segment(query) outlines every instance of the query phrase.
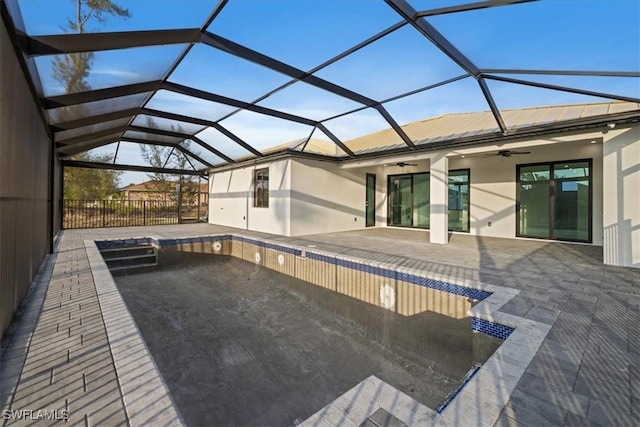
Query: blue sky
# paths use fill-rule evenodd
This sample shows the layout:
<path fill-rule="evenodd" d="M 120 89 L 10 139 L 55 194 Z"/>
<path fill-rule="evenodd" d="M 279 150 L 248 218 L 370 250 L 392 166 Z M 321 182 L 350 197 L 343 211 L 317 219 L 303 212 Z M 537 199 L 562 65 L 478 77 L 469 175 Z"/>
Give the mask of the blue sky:
<path fill-rule="evenodd" d="M 544 0 L 537 2 L 431 17 L 428 21 L 481 68 L 515 68 L 640 71 L 640 0 Z M 298 1 L 232 0 L 207 30 L 305 70 L 309 70 L 357 43 L 400 21 L 401 17 L 381 0 L 302 0 Z M 383 39 L 318 72 L 318 76 L 380 101 L 392 96 L 463 74 L 462 70 L 411 27 L 406 25 Z M 243 100 L 250 101 L 288 81 L 287 77 L 204 45 L 197 45 L 170 77 L 172 81 Z M 175 45 L 97 53 L 89 81 L 94 89 L 161 78 L 185 46 Z M 91 31 L 120 31 L 200 27 L 216 2 L 197 0 L 120 0 L 132 12 L 129 19 L 112 18 L 102 26 L 92 24 Z M 446 86 L 386 104 L 387 108 L 401 124 L 446 113 L 488 110 L 475 80 L 465 79 Z M 356 108 L 359 104 L 301 83 L 297 83 L 262 101 L 260 105 L 319 120 Z M 244 111 L 221 122 L 258 149 L 309 136 L 309 127 Z M 606 100 L 491 81 L 489 86 L 500 109 Z M 19 0 L 21 11 L 28 34 L 60 34 L 67 18 L 74 15 L 74 0 Z M 636 97 L 640 98 L 639 78 L 618 78 L 527 76 L 512 77 Z M 162 91 L 150 101 L 150 107 L 217 120 L 234 109 Z M 339 137 L 346 140 L 385 128 L 387 124 L 376 111 L 365 111 L 327 122 L 327 127 Z M 51 76 L 51 57 L 40 57 L 37 63 L 46 96 L 61 93 L 61 87 Z M 207 130 L 200 137 L 233 156 L 245 154 L 244 150 L 214 131 Z M 138 148 L 127 144 L 120 148 L 117 162 L 140 164 Z M 409 1 L 418 10 L 468 2 L 439 0 Z M 113 153 L 114 145 L 97 151 Z M 122 183 L 130 183 L 129 174 Z"/>

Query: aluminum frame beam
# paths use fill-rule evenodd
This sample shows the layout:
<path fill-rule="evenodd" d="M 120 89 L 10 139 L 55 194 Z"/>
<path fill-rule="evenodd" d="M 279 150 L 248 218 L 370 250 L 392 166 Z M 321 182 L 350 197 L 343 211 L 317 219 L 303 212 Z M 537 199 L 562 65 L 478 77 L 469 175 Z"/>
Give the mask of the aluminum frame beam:
<path fill-rule="evenodd" d="M 540 75 L 555 75 L 578 76 L 625 77 L 640 77 L 640 72 L 624 71 L 605 71 L 583 70 L 544 70 L 522 69 L 482 69 L 479 71 L 483 74 L 517 74 Z"/>
<path fill-rule="evenodd" d="M 202 42 L 207 45 L 222 51 L 270 69 L 328 92 L 345 98 L 363 105 L 377 109 L 406 144 L 411 147 L 414 146 L 410 139 L 381 104 L 377 101 L 304 71 L 294 67 L 251 49 L 220 36 L 207 32 L 203 33 Z"/>
<path fill-rule="evenodd" d="M 111 128 L 103 129 L 98 131 L 83 135 L 76 136 L 59 141 L 55 140 L 56 145 L 61 144 L 65 146 L 73 145 L 77 143 L 82 143 L 89 139 L 94 139 L 121 133 L 127 130 L 127 124 L 122 126 L 118 126 Z"/>
<path fill-rule="evenodd" d="M 193 29 L 178 29 L 143 31 L 89 33 L 37 36 L 22 36 L 21 41 L 22 49 L 28 57 L 46 55 L 53 55 L 123 49 L 141 47 L 191 43 L 199 41 L 202 33 L 199 28 Z"/>
<path fill-rule="evenodd" d="M 60 145 L 56 146 L 56 151 L 62 158 L 66 157 L 96 148 L 118 142 L 121 134 L 119 133 L 101 138 L 74 144 L 64 145 Z"/>
<path fill-rule="evenodd" d="M 41 104 L 45 110 L 64 107 L 103 100 L 131 95 L 148 92 L 154 92 L 161 89 L 164 82 L 161 79 L 152 81 L 112 87 L 49 97 L 43 98 Z"/>
<path fill-rule="evenodd" d="M 235 160 L 227 156 L 200 139 L 198 137 L 188 134 L 177 132 L 163 130 L 130 125 L 126 130 L 134 131 L 162 136 L 181 138 L 184 140 L 191 140 L 205 149 L 209 151 L 220 158 L 223 159 L 229 163 L 235 163 Z M 127 139 L 127 137 L 123 135 L 123 139 Z"/>
<path fill-rule="evenodd" d="M 420 17 L 413 7 L 405 0 L 384 0 L 389 5 L 406 20 L 413 25 L 415 29 L 430 41 L 441 51 L 462 68 L 476 79 L 494 117 L 503 134 L 507 131 L 504 121 L 487 85 L 483 80 L 483 76 L 479 69 L 474 63 L 455 47 L 455 46 L 424 18 Z"/>
<path fill-rule="evenodd" d="M 150 109 L 145 107 L 145 108 L 140 109 L 140 114 L 143 114 L 156 117 L 168 119 L 210 127 L 214 128 L 227 137 L 250 152 L 259 157 L 263 157 L 263 154 L 228 130 L 217 122 L 174 113 L 170 113 L 153 109 Z"/>
<path fill-rule="evenodd" d="M 163 88 L 178 93 L 202 99 L 229 105 L 262 114 L 311 126 L 317 126 L 321 123 L 313 120 L 264 107 L 256 105 L 215 94 L 170 82 L 166 82 Z M 337 145 L 351 157 L 356 155 L 339 139 L 333 135 L 333 137 L 328 135 L 336 145 Z"/>
<path fill-rule="evenodd" d="M 114 164 L 108 163 L 90 162 L 70 160 L 62 160 L 62 165 L 66 167 L 76 167 L 94 169 L 118 170 L 129 171 L 153 173 L 163 173 L 179 175 L 206 176 L 209 174 L 205 171 L 197 171 L 185 169 L 172 169 L 153 167 L 148 166 L 128 165 Z"/>
<path fill-rule="evenodd" d="M 424 19 L 417 16 L 416 10 L 404 0 L 385 0 L 385 2 L 425 37 L 431 41 L 434 45 L 464 70 L 479 79 L 480 72 L 478 67 L 461 52 L 445 37 L 436 29 Z"/>
<path fill-rule="evenodd" d="M 469 11 L 515 4 L 531 2 L 536 0 L 489 0 L 478 2 L 432 9 L 416 12 L 416 18 L 432 16 L 458 12 Z"/>
<path fill-rule="evenodd" d="M 367 106 L 374 107 L 377 103 L 377 101 L 323 79 L 251 49 L 212 33 L 205 32 L 202 38 L 202 42 L 209 46 L 243 59 L 270 69 L 324 90 Z"/>
<path fill-rule="evenodd" d="M 540 88 L 561 91 L 584 95 L 611 99 L 635 103 L 640 103 L 640 98 L 637 98 L 594 91 L 578 89 L 564 86 L 547 84 L 525 80 L 509 78 L 500 76 L 488 75 L 484 75 L 483 78 L 487 79 L 494 80 Z"/>
<path fill-rule="evenodd" d="M 150 145 L 163 146 L 170 147 L 178 150 L 201 163 L 206 166 L 210 168 L 215 167 L 211 163 L 184 147 L 179 144 L 181 143 L 174 143 L 158 141 L 147 141 L 142 139 L 123 137 L 119 142 L 130 142 L 134 143 Z"/>
<path fill-rule="evenodd" d="M 140 113 L 140 107 L 135 107 L 130 109 L 120 110 L 98 115 L 90 116 L 75 120 L 65 122 L 61 122 L 49 126 L 52 132 L 56 133 L 64 131 L 102 123 L 103 122 L 120 119 L 128 117 L 134 117 Z"/>

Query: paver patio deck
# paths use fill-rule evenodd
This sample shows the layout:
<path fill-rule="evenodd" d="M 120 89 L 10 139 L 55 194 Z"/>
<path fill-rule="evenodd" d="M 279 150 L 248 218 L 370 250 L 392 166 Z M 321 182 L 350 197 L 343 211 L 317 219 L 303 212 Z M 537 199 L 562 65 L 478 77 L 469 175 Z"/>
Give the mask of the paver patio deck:
<path fill-rule="evenodd" d="M 114 367 L 113 342 L 109 342 L 105 324 L 105 307 L 100 306 L 84 240 L 152 236 L 170 238 L 233 232 L 328 250 L 357 257 L 407 265 L 453 277 L 518 289 L 520 293 L 502 307 L 501 311 L 551 325 L 551 329 L 517 385 L 496 423 L 500 426 L 581 425 L 640 426 L 640 270 L 602 265 L 602 247 L 539 241 L 487 238 L 456 234 L 451 236 L 450 245 L 428 244 L 428 231 L 382 228 L 290 238 L 203 224 L 188 225 L 63 231 L 56 251 L 45 263 L 23 306 L 21 315 L 3 349 L 0 385 L 3 409 L 68 409 L 70 424 L 93 425 L 138 424 L 131 412 L 131 402 L 123 397 L 123 373 Z M 166 413 L 162 423 L 179 422 L 179 418 Z"/>

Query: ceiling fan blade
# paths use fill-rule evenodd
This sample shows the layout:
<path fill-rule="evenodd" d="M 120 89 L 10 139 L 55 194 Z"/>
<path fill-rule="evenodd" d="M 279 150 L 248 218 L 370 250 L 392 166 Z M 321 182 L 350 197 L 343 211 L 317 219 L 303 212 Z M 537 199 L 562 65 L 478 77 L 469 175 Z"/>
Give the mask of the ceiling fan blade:
<path fill-rule="evenodd" d="M 529 154 L 532 152 L 528 151 L 512 151 L 509 153 L 514 154 Z"/>

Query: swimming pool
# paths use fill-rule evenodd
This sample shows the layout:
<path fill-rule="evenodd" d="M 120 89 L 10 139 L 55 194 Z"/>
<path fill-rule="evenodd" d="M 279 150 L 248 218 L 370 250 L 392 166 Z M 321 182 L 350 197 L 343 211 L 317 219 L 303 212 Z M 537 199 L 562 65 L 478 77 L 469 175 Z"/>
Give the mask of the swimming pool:
<path fill-rule="evenodd" d="M 474 332 L 466 312 L 474 304 L 472 296 L 485 297 L 491 293 L 474 290 L 469 297 L 467 288 L 438 281 L 420 282 L 416 275 L 358 263 L 343 256 L 339 261 L 316 250 L 308 250 L 227 239 L 186 239 L 179 241 L 156 242 L 161 247 L 159 267 L 151 271 L 117 277 L 116 281 L 187 424 L 210 422 L 233 425 L 272 425 L 297 424 L 371 374 L 432 408 L 437 408 L 475 364 L 484 362 L 502 341 L 489 335 Z M 102 248 L 135 243 L 131 240 L 98 243 Z"/>

